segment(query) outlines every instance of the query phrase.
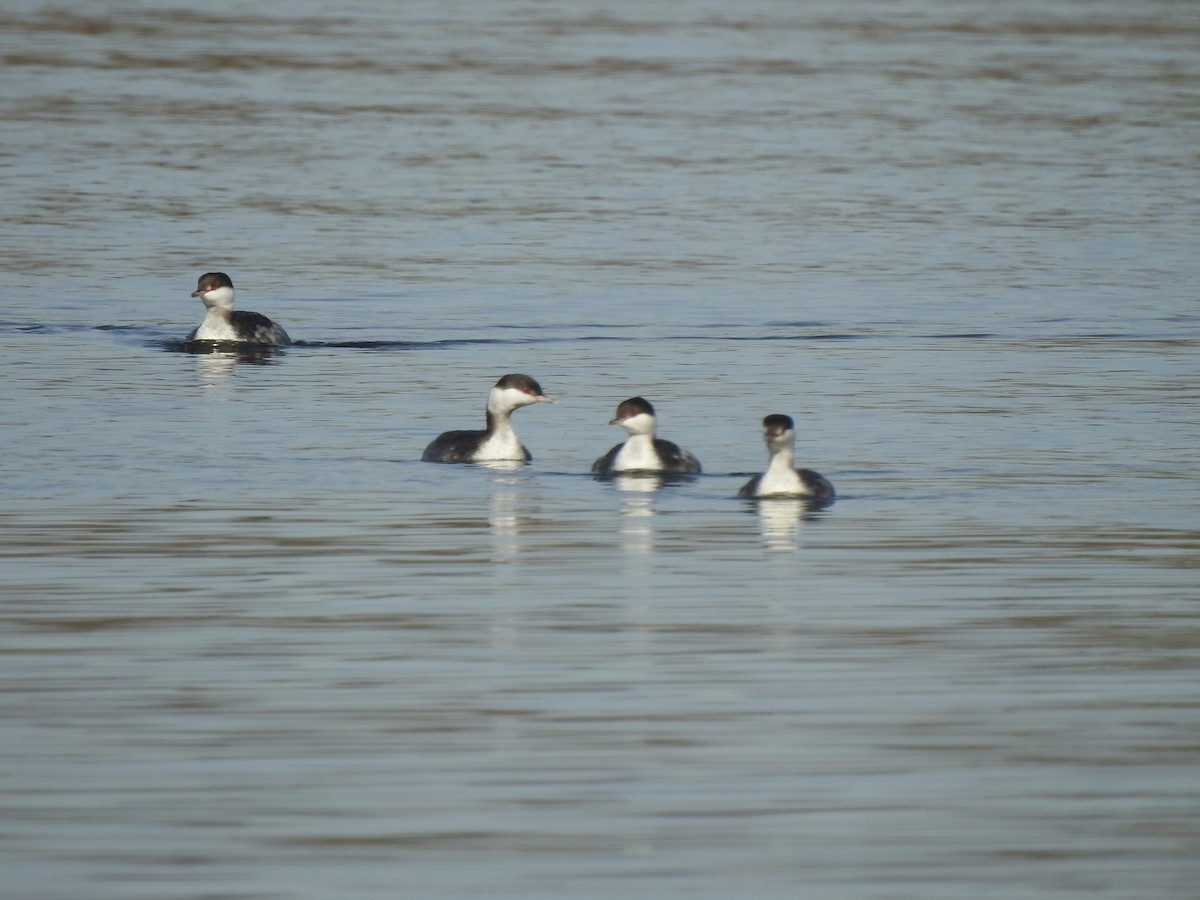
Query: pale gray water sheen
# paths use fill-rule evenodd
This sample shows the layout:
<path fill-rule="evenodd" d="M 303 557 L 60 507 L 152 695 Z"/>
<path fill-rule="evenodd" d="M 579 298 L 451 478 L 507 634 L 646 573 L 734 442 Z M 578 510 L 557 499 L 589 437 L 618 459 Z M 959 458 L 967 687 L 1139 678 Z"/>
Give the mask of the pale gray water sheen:
<path fill-rule="evenodd" d="M 8 2 L 1 13 L 0 436 L 0 877 L 4 895 L 25 900 L 250 900 L 421 897 L 812 898 L 816 900 L 1184 900 L 1200 882 L 1200 415 L 1200 15 L 1194 2 L 936 2 L 380 2 Z M 420 463 L 421 450 L 440 430 L 481 426 L 487 388 L 504 372 L 529 372 L 557 402 L 515 414 L 533 463 L 511 470 Z M 699 455 L 706 473 L 678 483 L 594 481 L 587 469 L 622 433 L 607 423 L 620 401 L 639 393 L 658 406 L 661 434 Z M 194 353 L 181 340 L 203 315 L 190 291 L 210 269 L 232 274 L 240 307 L 275 317 L 299 343 L 271 354 Z M 816 514 L 787 501 L 751 505 L 734 494 L 767 461 L 758 423 L 775 411 L 797 419 L 799 461 L 834 481 L 839 502 Z"/>

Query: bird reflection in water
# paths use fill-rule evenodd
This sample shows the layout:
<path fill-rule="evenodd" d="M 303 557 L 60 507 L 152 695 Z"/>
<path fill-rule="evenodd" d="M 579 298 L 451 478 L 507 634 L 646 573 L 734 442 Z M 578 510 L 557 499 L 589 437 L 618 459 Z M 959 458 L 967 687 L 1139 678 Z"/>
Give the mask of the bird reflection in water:
<path fill-rule="evenodd" d="M 236 357 L 228 354 L 206 353 L 197 356 L 198 366 L 202 388 L 209 392 L 215 392 L 228 393 L 219 389 L 229 387 L 231 377 L 237 362 Z"/>
<path fill-rule="evenodd" d="M 789 550 L 798 549 L 801 545 L 801 532 L 805 522 L 817 519 L 823 506 L 820 502 L 801 498 L 780 498 L 761 499 L 754 504 L 757 508 L 764 545 L 768 550 Z"/>
<path fill-rule="evenodd" d="M 654 546 L 654 517 L 656 513 L 654 494 L 661 489 L 665 478 L 660 474 L 642 472 L 638 474 L 615 474 L 611 479 L 619 493 L 621 501 L 621 532 L 624 550 L 638 554 L 651 554 Z"/>
<path fill-rule="evenodd" d="M 268 365 L 273 364 L 286 354 L 287 350 L 281 347 L 232 341 L 191 340 L 178 343 L 179 349 L 183 352 L 202 357 L 214 357 L 227 359 L 231 361 L 257 365 Z"/>
<path fill-rule="evenodd" d="M 495 471 L 499 475 L 493 480 L 494 488 L 490 496 L 489 524 L 493 540 L 494 557 L 497 562 L 511 563 L 520 558 L 520 538 L 525 521 L 519 513 L 524 494 L 520 489 L 523 479 L 514 473 L 526 466 L 525 461 L 513 460 L 494 460 L 472 464 Z"/>
<path fill-rule="evenodd" d="M 249 344 L 231 341 L 185 341 L 176 343 L 177 350 L 196 356 L 202 387 L 209 389 L 225 385 L 239 363 L 250 365 L 273 365 L 286 351 L 277 347 Z"/>

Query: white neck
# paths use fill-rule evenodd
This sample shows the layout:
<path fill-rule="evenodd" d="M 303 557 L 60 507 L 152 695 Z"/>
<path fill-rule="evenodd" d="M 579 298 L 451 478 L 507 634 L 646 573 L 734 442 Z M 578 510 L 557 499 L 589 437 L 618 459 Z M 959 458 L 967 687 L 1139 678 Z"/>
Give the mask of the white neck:
<path fill-rule="evenodd" d="M 234 292 L 232 288 L 226 286 L 222 286 L 211 290 L 201 295 L 202 302 L 210 309 L 232 310 L 234 303 Z"/>
<path fill-rule="evenodd" d="M 774 444 L 767 470 L 762 477 L 757 490 L 758 495 L 785 494 L 794 495 L 804 493 L 803 483 L 793 466 L 794 458 L 794 444 L 790 441 Z"/>
<path fill-rule="evenodd" d="M 781 469 L 792 471 L 794 468 L 794 445 L 789 442 L 781 446 L 774 448 L 769 461 L 768 472 Z"/>
<path fill-rule="evenodd" d="M 512 397 L 507 395 L 509 391 L 494 387 L 489 394 L 487 406 L 487 421 L 489 437 L 479 449 L 474 458 L 480 461 L 525 459 L 525 451 L 511 424 Z"/>
<path fill-rule="evenodd" d="M 478 461 L 513 460 L 526 460 L 525 450 L 513 428 L 508 414 L 489 414 L 489 425 L 491 433 L 475 454 L 474 459 Z"/>
<path fill-rule="evenodd" d="M 647 413 L 640 413 L 619 422 L 620 426 L 631 436 L 648 436 L 653 437 L 656 427 L 656 417 Z"/>

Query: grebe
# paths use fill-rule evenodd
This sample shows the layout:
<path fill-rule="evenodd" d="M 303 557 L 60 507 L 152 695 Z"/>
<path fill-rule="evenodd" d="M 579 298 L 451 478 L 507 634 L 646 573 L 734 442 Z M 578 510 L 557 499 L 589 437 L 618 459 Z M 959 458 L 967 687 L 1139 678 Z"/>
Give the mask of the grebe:
<path fill-rule="evenodd" d="M 520 374 L 507 374 L 500 379 L 490 391 L 486 409 L 486 428 L 482 430 L 462 430 L 445 432 L 429 444 L 422 456 L 422 460 L 453 463 L 511 460 L 529 461 L 532 456 L 516 435 L 511 423 L 511 413 L 517 409 L 535 403 L 553 403 L 551 399 L 545 396 L 539 384 L 531 376 Z"/>
<path fill-rule="evenodd" d="M 628 440 L 611 448 L 605 455 L 594 462 L 591 471 L 595 474 L 606 475 L 621 472 L 643 471 L 682 474 L 701 473 L 701 464 L 694 455 L 669 441 L 655 437 L 656 418 L 653 406 L 642 397 L 634 397 L 624 401 L 618 406 L 616 416 L 609 424 L 619 424 L 629 435 Z"/>
<path fill-rule="evenodd" d="M 770 453 L 770 460 L 766 472 L 753 478 L 739 490 L 738 498 L 758 498 L 785 497 L 808 499 L 812 505 L 824 506 L 833 502 L 836 496 L 832 483 L 811 469 L 794 469 L 794 453 L 795 433 L 793 420 L 787 415 L 775 414 L 763 418 L 763 430 L 764 440 Z"/>
<path fill-rule="evenodd" d="M 200 298 L 207 308 L 207 313 L 201 324 L 188 334 L 186 341 L 228 341 L 267 345 L 287 345 L 292 342 L 284 329 L 265 316 L 255 312 L 234 310 L 234 289 L 231 279 L 225 273 L 213 272 L 200 276 L 196 290 L 191 296 Z"/>

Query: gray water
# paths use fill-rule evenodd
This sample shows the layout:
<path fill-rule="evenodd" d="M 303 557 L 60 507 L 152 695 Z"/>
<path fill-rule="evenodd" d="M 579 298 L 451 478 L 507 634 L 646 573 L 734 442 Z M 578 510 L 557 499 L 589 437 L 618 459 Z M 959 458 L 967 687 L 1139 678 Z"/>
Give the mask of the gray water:
<path fill-rule="evenodd" d="M 1200 520 L 1196 499 L 1200 241 L 1200 14 L 1194 2 L 584 2 L 92 3 L 78 7 L 11 0 L 0 15 L 3 219 L 0 225 L 0 674 L 0 874 L 6 896 L 25 898 L 725 897 L 814 898 L 1186 898 L 1200 879 Z M 531 373 L 557 402 L 515 414 L 533 463 L 511 470 L 420 463 L 421 448 L 442 429 L 480 426 L 488 386 L 512 370 Z M 606 421 L 634 393 L 658 405 L 661 434 L 698 454 L 706 473 L 690 483 L 596 482 L 588 466 L 623 435 Z M 189 294 L 203 271 L 230 272 L 242 307 L 277 318 L 299 343 L 274 354 L 193 353 L 181 341 L 203 312 Z M 825 511 L 734 499 L 739 486 L 766 463 L 758 422 L 775 411 L 797 418 L 799 460 L 835 482 L 839 502 Z"/>

